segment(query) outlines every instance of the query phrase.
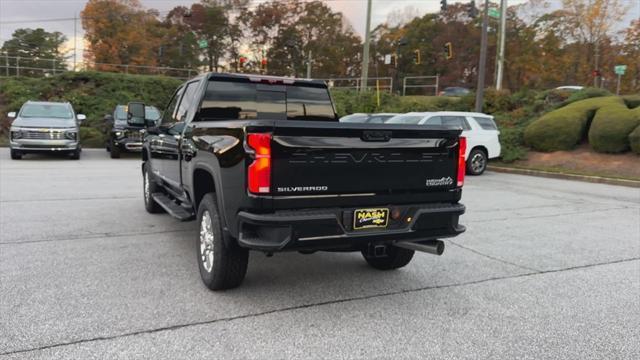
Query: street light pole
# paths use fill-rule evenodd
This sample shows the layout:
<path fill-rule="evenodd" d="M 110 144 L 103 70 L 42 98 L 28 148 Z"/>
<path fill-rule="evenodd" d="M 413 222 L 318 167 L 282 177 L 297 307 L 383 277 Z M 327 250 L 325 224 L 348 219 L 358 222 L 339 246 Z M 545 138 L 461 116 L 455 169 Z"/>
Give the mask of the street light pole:
<path fill-rule="evenodd" d="M 486 70 L 487 45 L 488 11 L 489 5 L 489 1 L 485 0 L 483 15 L 483 19 L 481 41 L 481 47 L 479 63 L 478 76 L 475 105 L 475 112 L 482 112 Z"/>
<path fill-rule="evenodd" d="M 501 0 L 501 5 L 500 28 L 500 39 L 499 46 L 498 63 L 496 81 L 496 89 L 501 91 L 502 87 L 504 67 L 505 46 L 506 28 L 507 2 L 507 0 Z"/>
<path fill-rule="evenodd" d="M 368 74 L 369 56 L 370 34 L 371 16 L 372 4 L 372 0 L 367 0 L 367 14 L 365 34 L 365 39 L 363 51 L 362 68 L 362 76 L 360 90 L 365 93 L 367 86 Z"/>
<path fill-rule="evenodd" d="M 76 71 L 77 47 L 77 14 L 74 14 L 74 54 L 73 69 L 74 73 Z"/>

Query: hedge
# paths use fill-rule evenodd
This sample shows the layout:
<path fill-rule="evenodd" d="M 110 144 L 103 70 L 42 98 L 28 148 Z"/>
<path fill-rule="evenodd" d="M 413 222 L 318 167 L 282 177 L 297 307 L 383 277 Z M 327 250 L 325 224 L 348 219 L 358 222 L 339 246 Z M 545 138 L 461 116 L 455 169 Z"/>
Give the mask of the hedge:
<path fill-rule="evenodd" d="M 562 150 L 568 150 L 572 149 L 586 137 L 589 125 L 597 109 L 610 105 L 623 104 L 621 97 L 612 96 L 610 97 L 604 97 L 592 98 L 575 102 L 546 114 L 531 123 L 524 131 L 524 142 L 535 150 L 548 152 Z"/>
<path fill-rule="evenodd" d="M 629 134 L 628 138 L 631 150 L 637 154 L 640 155 L 640 125 L 639 125 Z"/>
<path fill-rule="evenodd" d="M 629 139 L 629 135 L 640 123 L 640 108 L 630 109 L 623 103 L 605 106 L 599 109 L 596 113 L 590 128 L 588 136 L 591 147 L 597 152 L 612 153 L 618 153 L 628 151 L 630 147 Z"/>

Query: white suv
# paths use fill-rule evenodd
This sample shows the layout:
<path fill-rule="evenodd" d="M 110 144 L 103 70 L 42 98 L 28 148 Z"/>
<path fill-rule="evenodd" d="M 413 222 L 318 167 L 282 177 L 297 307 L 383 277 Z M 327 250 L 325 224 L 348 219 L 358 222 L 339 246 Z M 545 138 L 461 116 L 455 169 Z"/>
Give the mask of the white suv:
<path fill-rule="evenodd" d="M 387 124 L 443 125 L 449 127 L 461 127 L 463 131 L 461 135 L 467 138 L 467 148 L 465 156 L 467 160 L 467 173 L 473 175 L 481 175 L 486 169 L 488 159 L 496 158 L 500 156 L 501 148 L 498 136 L 499 132 L 492 116 L 483 113 L 442 111 L 443 112 L 414 112 L 398 115 L 386 121 Z"/>

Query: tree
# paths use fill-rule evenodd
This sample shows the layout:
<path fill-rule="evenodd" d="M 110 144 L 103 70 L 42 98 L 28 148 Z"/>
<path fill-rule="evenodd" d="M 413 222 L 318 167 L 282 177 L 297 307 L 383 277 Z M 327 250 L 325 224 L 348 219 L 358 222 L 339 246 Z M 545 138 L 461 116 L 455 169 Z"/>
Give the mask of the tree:
<path fill-rule="evenodd" d="M 624 32 L 624 40 L 621 47 L 621 55 L 617 60 L 617 64 L 627 64 L 627 71 L 625 74 L 623 79 L 630 79 L 630 81 L 624 81 L 623 84 L 622 90 L 629 93 L 633 92 L 636 93 L 640 92 L 640 61 L 637 60 L 640 59 L 640 19 L 635 19 Z"/>
<path fill-rule="evenodd" d="M 89 0 L 81 13 L 82 24 L 85 31 L 85 37 L 89 46 L 85 53 L 85 59 L 100 64 L 154 66 L 158 65 L 157 56 L 161 40 L 156 31 L 158 27 L 157 12 L 144 10 L 138 0 Z M 105 65 L 98 65 L 94 68 L 101 70 L 116 70 L 121 71 L 125 69 L 130 72 L 140 72 L 149 71 L 142 68 Z"/>
<path fill-rule="evenodd" d="M 358 58 L 362 43 L 341 13 L 337 13 L 321 1 L 304 2 L 293 0 L 289 2 L 273 1 L 262 3 L 254 10 L 245 10 L 240 17 L 251 40 L 253 53 L 260 53 L 264 48 L 267 52 L 269 73 L 284 75 L 305 76 L 309 55 L 312 54 L 312 77 L 357 76 L 359 72 L 359 62 Z"/>
<path fill-rule="evenodd" d="M 66 70 L 66 64 L 64 56 L 60 50 L 61 46 L 66 42 L 67 38 L 61 32 L 48 32 L 41 28 L 33 29 L 23 28 L 17 30 L 12 34 L 12 38 L 4 42 L 0 52 L 5 53 L 7 57 L 5 60 L 8 64 L 8 70 L 4 74 L 14 75 L 18 74 L 18 66 L 24 68 L 19 70 L 19 76 L 37 76 Z"/>
<path fill-rule="evenodd" d="M 600 57 L 601 53 L 600 48 L 603 40 L 607 38 L 613 26 L 622 21 L 628 9 L 620 0 L 562 0 L 563 8 L 565 11 L 565 18 L 570 26 L 572 38 L 579 43 L 587 45 L 585 55 L 588 63 L 592 65 L 592 69 L 600 69 Z M 596 77 L 593 85 L 598 85 Z"/>

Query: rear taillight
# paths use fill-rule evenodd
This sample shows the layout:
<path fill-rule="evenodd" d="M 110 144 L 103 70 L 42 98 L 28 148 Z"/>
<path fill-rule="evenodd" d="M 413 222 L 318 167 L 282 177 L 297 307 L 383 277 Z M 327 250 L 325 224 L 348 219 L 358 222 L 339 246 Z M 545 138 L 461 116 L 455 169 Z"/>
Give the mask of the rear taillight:
<path fill-rule="evenodd" d="M 465 137 L 460 137 L 459 140 L 458 166 L 457 181 L 457 186 L 462 187 L 464 183 L 466 164 L 465 159 L 465 155 L 467 143 Z"/>
<path fill-rule="evenodd" d="M 248 168 L 248 190 L 252 193 L 269 193 L 270 189 L 271 165 L 271 134 L 265 133 L 253 133 L 247 135 L 247 144 L 253 149 L 255 154 L 255 158 Z"/>

